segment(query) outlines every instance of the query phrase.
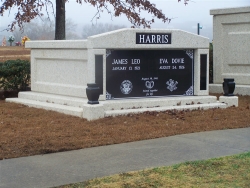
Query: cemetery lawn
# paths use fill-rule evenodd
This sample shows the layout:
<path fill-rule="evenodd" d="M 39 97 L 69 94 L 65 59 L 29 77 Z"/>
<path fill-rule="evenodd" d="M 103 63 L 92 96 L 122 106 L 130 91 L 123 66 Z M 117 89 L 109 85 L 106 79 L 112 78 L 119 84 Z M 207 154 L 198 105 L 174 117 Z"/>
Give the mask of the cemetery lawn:
<path fill-rule="evenodd" d="M 14 60 L 18 59 L 25 60 L 29 60 L 30 62 L 30 49 L 27 49 L 22 46 L 0 46 L 0 62 L 4 62 L 8 60 Z"/>
<path fill-rule="evenodd" d="M 218 109 L 187 111 L 146 112 L 142 114 L 103 118 L 98 120 L 90 121 L 76 117 L 46 110 L 33 108 L 14 103 L 8 103 L 0 99 L 0 160 L 4 159 L 65 151 L 105 145 L 115 144 L 143 140 L 182 134 L 205 131 L 250 127 L 250 96 L 239 96 L 239 107 L 232 107 L 225 109 Z"/>
<path fill-rule="evenodd" d="M 133 172 L 123 173 L 106 177 L 90 180 L 85 182 L 68 185 L 60 186 L 57 188 L 79 188 L 102 187 L 114 188 L 125 187 L 135 188 L 140 187 L 158 187 L 156 188 L 165 187 L 186 187 L 184 188 L 198 187 L 250 187 L 250 171 L 249 167 L 250 163 L 250 152 L 242 154 L 219 158 L 207 160 L 188 162 L 183 163 L 174 165 L 169 167 L 162 167 Z"/>

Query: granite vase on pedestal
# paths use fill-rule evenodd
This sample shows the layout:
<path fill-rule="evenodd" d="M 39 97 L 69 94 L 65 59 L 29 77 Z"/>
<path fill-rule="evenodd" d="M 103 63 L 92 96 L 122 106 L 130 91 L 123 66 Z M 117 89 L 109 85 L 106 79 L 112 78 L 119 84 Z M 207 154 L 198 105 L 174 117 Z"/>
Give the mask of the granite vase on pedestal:
<path fill-rule="evenodd" d="M 98 101 L 100 93 L 100 89 L 98 85 L 99 84 L 93 83 L 88 83 L 87 85 L 88 87 L 86 88 L 86 92 L 88 100 L 88 104 L 99 104 L 99 101 Z"/>
<path fill-rule="evenodd" d="M 234 96 L 233 91 L 234 93 L 235 87 L 235 83 L 233 78 L 224 78 L 223 86 L 224 96 Z"/>

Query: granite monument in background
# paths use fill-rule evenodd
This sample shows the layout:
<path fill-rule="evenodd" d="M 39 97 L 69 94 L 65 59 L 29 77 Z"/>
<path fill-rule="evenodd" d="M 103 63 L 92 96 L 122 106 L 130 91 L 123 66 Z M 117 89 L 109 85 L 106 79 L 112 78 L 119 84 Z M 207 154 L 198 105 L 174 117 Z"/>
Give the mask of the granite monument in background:
<path fill-rule="evenodd" d="M 236 85 L 234 94 L 250 95 L 250 7 L 242 7 L 238 8 L 215 9 L 210 11 L 210 14 L 213 15 L 213 84 L 210 84 L 209 88 L 211 93 L 222 93 L 222 83 L 224 78 L 234 78 Z"/>

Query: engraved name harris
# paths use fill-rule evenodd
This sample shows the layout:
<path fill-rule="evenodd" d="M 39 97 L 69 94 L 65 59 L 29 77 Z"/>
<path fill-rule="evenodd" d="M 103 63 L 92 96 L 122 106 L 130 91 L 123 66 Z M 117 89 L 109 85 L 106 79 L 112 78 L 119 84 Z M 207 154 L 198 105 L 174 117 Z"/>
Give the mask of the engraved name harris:
<path fill-rule="evenodd" d="M 171 34 L 169 33 L 136 33 L 136 44 L 171 44 Z"/>

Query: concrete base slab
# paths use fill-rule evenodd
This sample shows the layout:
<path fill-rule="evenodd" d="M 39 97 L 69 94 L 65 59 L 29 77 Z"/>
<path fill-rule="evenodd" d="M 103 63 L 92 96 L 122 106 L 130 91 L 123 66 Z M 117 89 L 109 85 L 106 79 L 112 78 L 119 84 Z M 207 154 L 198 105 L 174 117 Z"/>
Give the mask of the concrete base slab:
<path fill-rule="evenodd" d="M 220 95 L 219 100 L 221 103 L 225 103 L 227 106 L 228 107 L 233 106 L 238 107 L 238 97 L 236 96 L 221 96 Z"/>
<path fill-rule="evenodd" d="M 77 107 L 82 108 L 84 103 L 85 104 L 87 103 L 87 99 L 86 98 L 82 98 L 69 96 L 60 95 L 37 92 L 30 91 L 28 92 L 19 92 L 18 97 L 19 98 L 26 99 L 34 101 L 38 101 L 42 102 L 58 104 L 63 105 Z"/>
<path fill-rule="evenodd" d="M 213 108 L 226 108 L 227 106 L 227 105 L 222 103 L 216 102 L 218 103 L 202 104 L 189 105 L 177 106 L 173 106 L 161 107 L 151 108 L 133 109 L 108 111 L 105 112 L 105 117 L 112 116 L 124 115 L 131 114 L 137 114 L 145 112 L 151 112 L 155 111 L 159 112 L 171 110 L 175 110 L 179 111 L 184 110 L 205 110 Z"/>
<path fill-rule="evenodd" d="M 19 98 L 6 98 L 6 102 L 11 102 L 20 103 L 26 105 L 30 107 L 41 108 L 41 109 L 50 110 L 62 113 L 79 117 L 82 117 L 83 111 L 83 109 L 81 108 L 69 106 L 57 104 L 44 102 Z"/>
<path fill-rule="evenodd" d="M 250 95 L 250 85 L 237 85 L 237 82 L 236 84 L 234 94 L 243 95 Z M 222 84 L 209 84 L 209 92 L 212 93 L 218 93 L 223 94 L 223 91 Z"/>
<path fill-rule="evenodd" d="M 105 117 L 105 113 L 104 106 L 103 104 L 96 104 L 94 105 L 86 104 L 84 105 L 83 106 L 83 112 L 84 112 L 82 117 L 85 118 L 90 121 L 93 120 L 103 118 Z"/>
<path fill-rule="evenodd" d="M 91 105 L 87 104 L 88 100 L 84 98 L 73 97 L 58 95 L 35 92 L 20 92 L 18 98 L 7 98 L 6 101 L 11 102 L 20 103 L 28 106 L 33 107 L 56 111 L 62 113 L 84 118 L 88 120 L 93 120 L 110 116 L 113 116 L 142 113 L 148 111 L 156 111 L 179 110 L 184 110 L 188 109 L 191 110 L 217 108 L 225 108 L 229 106 L 238 106 L 238 98 L 232 97 L 228 100 L 225 96 L 220 99 L 223 101 L 217 101 L 217 96 L 168 96 L 164 97 L 144 98 L 136 98 L 113 100 L 99 101 L 99 104 Z"/>

